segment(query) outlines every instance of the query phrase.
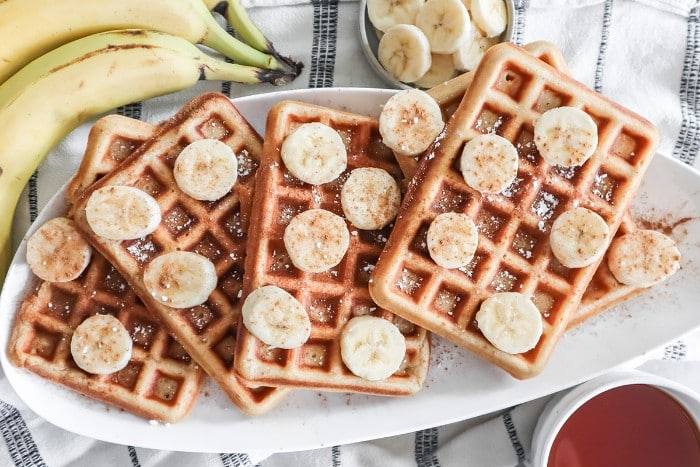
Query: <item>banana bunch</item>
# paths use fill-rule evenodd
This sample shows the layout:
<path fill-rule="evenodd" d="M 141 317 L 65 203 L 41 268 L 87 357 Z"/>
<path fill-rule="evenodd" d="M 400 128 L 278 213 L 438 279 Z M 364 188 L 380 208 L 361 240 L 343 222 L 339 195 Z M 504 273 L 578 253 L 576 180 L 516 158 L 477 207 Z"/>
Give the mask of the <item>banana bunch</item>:
<path fill-rule="evenodd" d="M 95 116 L 125 104 L 179 91 L 192 86 L 200 80 L 215 80 L 255 83 L 286 84 L 299 75 L 302 65 L 290 58 L 281 56 L 254 24 L 237 0 L 204 3 L 200 0 L 39 0 L 29 9 L 22 0 L 0 0 L 0 37 L 3 45 L 0 49 L 0 137 L 5 143 L 0 151 L 0 284 L 4 278 L 12 253 L 11 225 L 16 205 L 23 188 L 39 164 L 55 145 L 77 126 Z M 220 26 L 210 11 L 210 7 L 225 17 L 243 40 L 236 39 Z M 231 61 L 218 59 L 198 45 L 210 47 Z"/>

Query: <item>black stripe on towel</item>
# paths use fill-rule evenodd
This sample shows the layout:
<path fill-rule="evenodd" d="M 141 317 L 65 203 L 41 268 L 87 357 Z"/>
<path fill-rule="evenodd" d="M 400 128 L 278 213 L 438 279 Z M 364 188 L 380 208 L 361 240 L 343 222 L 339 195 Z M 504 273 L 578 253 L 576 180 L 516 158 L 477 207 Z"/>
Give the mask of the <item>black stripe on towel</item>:
<path fill-rule="evenodd" d="M 700 5 L 696 4 L 691 10 L 688 17 L 687 36 L 686 48 L 679 93 L 682 119 L 679 134 L 673 150 L 673 156 L 688 164 L 692 165 L 695 161 L 700 145 L 700 46 L 699 38 L 700 24 Z"/>
<path fill-rule="evenodd" d="M 514 0 L 514 17 L 512 39 L 510 41 L 522 47 L 524 38 L 524 34 L 526 23 L 527 11 L 530 5 L 530 0 Z"/>
<path fill-rule="evenodd" d="M 609 38 L 613 4 L 613 0 L 606 0 L 604 7 L 602 28 L 601 35 L 601 41 L 599 47 L 599 52 L 597 60 L 594 82 L 594 88 L 596 92 L 602 92 L 602 83 Z"/>
<path fill-rule="evenodd" d="M 227 454 L 220 454 L 221 461 L 224 467 L 253 467 L 252 462 L 246 453 L 229 453 Z"/>
<path fill-rule="evenodd" d="M 116 113 L 120 115 L 139 120 L 141 119 L 142 109 L 142 102 L 135 102 L 121 106 L 116 109 Z"/>
<path fill-rule="evenodd" d="M 525 458 L 525 452 L 523 447 L 519 439 L 519 437 L 511 416 L 511 411 L 504 413 L 502 417 L 505 428 L 520 465 L 524 462 Z"/>
<path fill-rule="evenodd" d="M 10 455 L 16 466 L 22 466 L 26 467 L 35 466 L 41 466 L 45 467 L 46 465 L 39 452 L 39 450 L 20 412 L 13 406 L 3 401 L 0 401 L 0 430 L 7 446 Z"/>
<path fill-rule="evenodd" d="M 332 459 L 332 467 L 340 467 L 341 465 L 341 451 L 340 446 L 337 445 L 332 447 L 331 453 Z"/>
<path fill-rule="evenodd" d="M 28 185 L 28 201 L 30 218 L 30 222 L 32 222 L 37 218 L 38 214 L 38 169 L 32 175 L 29 180 Z"/>
<path fill-rule="evenodd" d="M 664 351 L 663 360 L 685 360 L 687 353 L 687 347 L 683 341 L 679 341 L 667 346 Z"/>
<path fill-rule="evenodd" d="M 141 467 L 136 450 L 133 446 L 127 446 L 129 457 L 131 461 L 132 465 L 132 467 Z"/>
<path fill-rule="evenodd" d="M 336 51 L 338 16 L 338 0 L 312 0 L 314 12 L 313 13 L 313 35 L 311 61 L 309 83 L 309 88 L 332 87 L 333 85 Z"/>
<path fill-rule="evenodd" d="M 415 432 L 415 441 L 414 454 L 417 467 L 439 467 L 440 465 L 436 455 L 438 447 L 438 428 L 430 428 Z"/>

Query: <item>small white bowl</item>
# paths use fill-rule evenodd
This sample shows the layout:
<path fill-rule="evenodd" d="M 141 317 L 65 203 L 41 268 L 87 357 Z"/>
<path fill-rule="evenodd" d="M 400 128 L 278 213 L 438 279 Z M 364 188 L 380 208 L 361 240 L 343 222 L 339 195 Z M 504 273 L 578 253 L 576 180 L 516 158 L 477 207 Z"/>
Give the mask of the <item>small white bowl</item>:
<path fill-rule="evenodd" d="M 367 11 L 367 0 L 361 0 L 360 6 L 359 25 L 362 49 L 369 63 L 374 70 L 389 86 L 399 89 L 408 89 L 416 87 L 408 83 L 404 83 L 399 81 L 395 78 L 382 66 L 377 57 L 377 52 L 379 41 L 376 31 L 369 19 Z M 508 20 L 506 29 L 501 36 L 500 42 L 507 42 L 512 41 L 514 20 L 514 0 L 505 0 L 507 10 Z"/>
<path fill-rule="evenodd" d="M 652 386 L 663 391 L 675 399 L 694 421 L 696 426 L 700 427 L 700 394 L 676 382 L 654 375 L 636 370 L 625 370 L 611 372 L 593 379 L 574 388 L 567 392 L 562 392 L 548 402 L 539 419 L 534 432 L 532 442 L 532 467 L 546 467 L 552 446 L 556 437 L 564 424 L 575 411 L 585 403 L 596 396 L 614 388 L 628 385 L 639 384 Z"/>

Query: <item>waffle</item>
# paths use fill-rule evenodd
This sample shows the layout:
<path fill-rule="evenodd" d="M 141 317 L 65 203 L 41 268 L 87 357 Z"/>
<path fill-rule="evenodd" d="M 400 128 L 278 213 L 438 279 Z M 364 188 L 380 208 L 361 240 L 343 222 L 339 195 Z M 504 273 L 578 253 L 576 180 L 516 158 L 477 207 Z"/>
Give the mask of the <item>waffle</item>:
<path fill-rule="evenodd" d="M 391 151 L 382 144 L 376 119 L 298 102 L 284 101 L 273 107 L 268 116 L 263 161 L 259 170 L 251 227 L 251 240 L 247 252 L 244 294 L 264 285 L 272 284 L 287 290 L 298 299 L 309 313 L 312 326 L 310 339 L 299 348 L 288 350 L 268 347 L 241 325 L 235 361 L 238 372 L 246 380 L 259 384 L 388 395 L 407 395 L 419 390 L 426 376 L 429 359 L 429 340 L 425 330 L 387 312 L 372 301 L 368 291 L 369 275 L 387 239 L 391 225 L 380 230 L 360 231 L 348 223 L 351 234 L 348 251 L 340 264 L 323 273 L 305 273 L 293 266 L 283 243 L 284 230 L 293 216 L 308 209 L 322 208 L 343 216 L 340 200 L 340 190 L 350 171 L 358 167 L 381 167 L 400 180 L 401 172 Z M 354 316 L 368 313 L 393 321 L 405 336 L 407 349 L 403 364 L 396 373 L 383 381 L 368 381 L 352 374 L 341 361 L 339 335 L 345 323 Z M 347 170 L 331 183 L 315 187 L 301 182 L 288 172 L 280 156 L 280 144 L 297 126 L 310 122 L 323 122 L 340 132 L 348 153 Z"/>
<path fill-rule="evenodd" d="M 205 374 L 183 349 L 153 317 L 120 274 L 99 253 L 94 252 L 91 262 L 79 278 L 66 283 L 42 282 L 23 303 L 14 323 L 8 353 L 13 363 L 56 383 L 63 385 L 90 397 L 116 406 L 146 418 L 167 422 L 177 422 L 187 415 L 198 396 Z M 134 341 L 132 358 L 123 370 L 109 375 L 91 375 L 78 368 L 72 359 L 70 345 L 73 330 L 88 317 L 97 313 L 115 315 L 125 326 Z M 114 169 L 118 162 L 132 153 L 153 131 L 151 125 L 124 117 L 108 116 L 97 121 L 88 137 L 87 148 L 78 173 L 71 181 L 67 196 L 70 204 L 79 191 L 90 185 L 98 177 Z"/>
<path fill-rule="evenodd" d="M 616 232 L 658 144 L 658 132 L 649 122 L 610 101 L 512 44 L 499 44 L 488 50 L 476 72 L 468 93 L 447 125 L 445 136 L 422 161 L 408 191 L 393 232 L 373 272 L 370 290 L 375 301 L 395 313 L 464 347 L 521 379 L 534 376 L 541 372 L 579 303 L 599 263 L 573 270 L 563 267 L 552 255 L 547 238 L 553 219 L 576 203 L 593 210 L 604 218 L 612 232 Z M 598 124 L 599 144 L 594 155 L 582 167 L 563 169 L 549 166 L 542 161 L 532 140 L 534 120 L 545 110 L 559 104 L 584 108 Z M 512 355 L 499 351 L 484 338 L 475 323 L 474 316 L 483 300 L 497 291 L 519 291 L 531 297 L 543 315 L 543 334 L 535 348 L 525 353 Z M 510 140 L 519 151 L 518 177 L 501 195 L 483 196 L 467 187 L 455 164 L 466 141 L 478 134 L 494 132 Z M 425 247 L 425 235 L 430 221 L 438 214 L 447 211 L 464 212 L 473 218 L 479 230 L 479 245 L 473 261 L 465 267 L 453 270 L 440 269 L 430 258 Z"/>
<path fill-rule="evenodd" d="M 287 390 L 268 387 L 250 388 L 238 379 L 233 368 L 234 350 L 241 303 L 241 289 L 247 234 L 255 176 L 262 147 L 262 139 L 223 94 L 209 93 L 194 99 L 173 117 L 159 127 L 153 137 L 113 171 L 89 187 L 75 203 L 75 222 L 93 246 L 100 252 L 124 275 L 152 313 L 164 324 L 192 357 L 221 387 L 233 402 L 244 412 L 250 415 L 261 414 L 271 409 L 287 394 Z M 85 218 L 85 205 L 92 191 L 108 185 L 124 185 L 137 187 L 152 195 L 161 208 L 162 221 L 153 233 L 134 241 L 112 241 L 99 237 L 92 232 Z M 214 263 L 219 280 L 216 289 L 204 304 L 192 308 L 178 309 L 167 307 L 151 297 L 143 283 L 143 269 L 157 255 L 176 250 L 193 251 L 207 257 Z M 238 180 L 231 193 L 214 202 L 197 201 L 183 193 L 174 181 L 172 167 L 181 150 L 191 142 L 203 138 L 216 138 L 228 144 L 238 156 L 239 164 Z"/>
<path fill-rule="evenodd" d="M 569 329 L 579 325 L 588 319 L 644 291 L 645 289 L 622 284 L 614 278 L 607 266 L 605 259 L 598 268 L 568 324 Z M 467 72 L 427 91 L 440 105 L 445 122 L 452 116 L 466 93 L 473 79 L 474 72 Z M 548 64 L 561 71 L 568 74 L 568 67 L 559 49 L 551 43 L 546 41 L 536 41 L 523 46 L 524 50 Z M 411 178 L 414 174 L 420 159 L 408 158 L 403 158 L 401 168 L 407 178 Z M 629 213 L 624 219 L 616 235 L 622 235 L 636 229 L 635 221 Z"/>
<path fill-rule="evenodd" d="M 447 122 L 454 113 L 469 88 L 474 76 L 474 71 L 468 71 L 426 91 L 432 98 L 436 100 L 442 111 L 444 121 Z M 565 73 L 569 73 L 565 59 L 557 47 L 549 41 L 537 41 L 524 45 L 523 49 L 544 62 Z M 415 173 L 422 155 L 415 157 L 401 157 L 397 158 L 403 172 L 407 179 L 411 179 Z"/>
<path fill-rule="evenodd" d="M 83 158 L 75 176 L 71 179 L 67 187 L 67 196 L 70 202 L 75 199 L 90 185 L 103 176 L 110 172 L 122 161 L 134 152 L 140 145 L 154 134 L 156 128 L 149 123 L 115 114 L 103 117 L 96 121 L 92 127 L 88 136 L 87 145 Z"/>

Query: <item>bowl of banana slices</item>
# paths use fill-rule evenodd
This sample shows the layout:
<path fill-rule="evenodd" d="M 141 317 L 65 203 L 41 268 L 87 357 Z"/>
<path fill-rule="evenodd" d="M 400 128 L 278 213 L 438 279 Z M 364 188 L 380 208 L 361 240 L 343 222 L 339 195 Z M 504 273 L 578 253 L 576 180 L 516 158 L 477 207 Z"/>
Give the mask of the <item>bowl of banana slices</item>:
<path fill-rule="evenodd" d="M 412 88 L 428 89 L 476 67 L 487 49 L 493 44 L 512 40 L 514 0 L 361 0 L 359 26 L 363 51 L 372 67 L 390 86 L 401 89 Z"/>

